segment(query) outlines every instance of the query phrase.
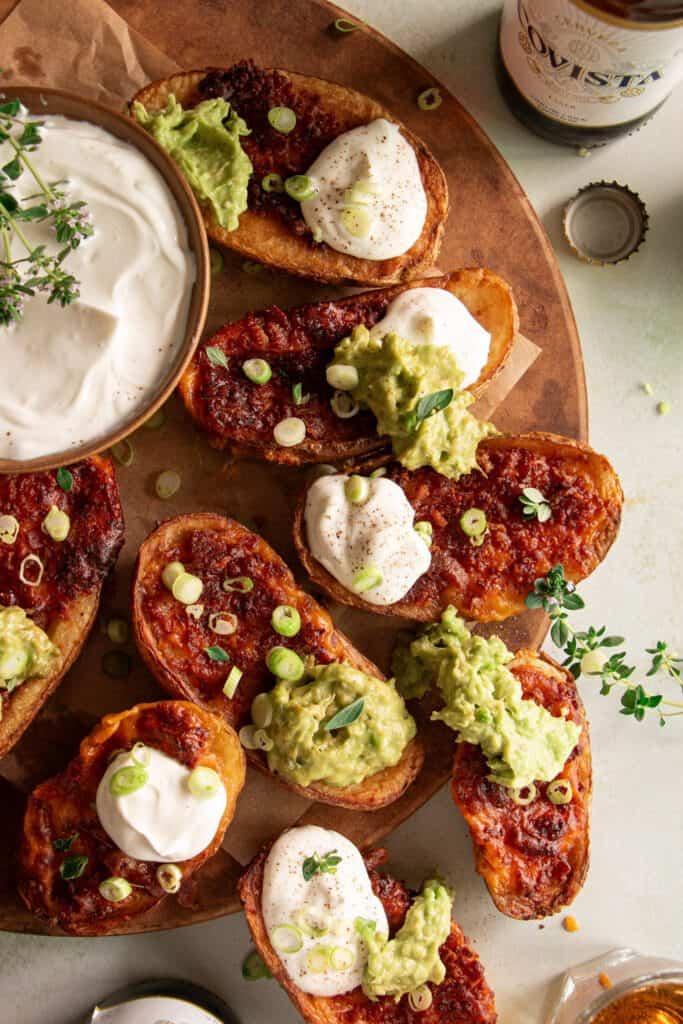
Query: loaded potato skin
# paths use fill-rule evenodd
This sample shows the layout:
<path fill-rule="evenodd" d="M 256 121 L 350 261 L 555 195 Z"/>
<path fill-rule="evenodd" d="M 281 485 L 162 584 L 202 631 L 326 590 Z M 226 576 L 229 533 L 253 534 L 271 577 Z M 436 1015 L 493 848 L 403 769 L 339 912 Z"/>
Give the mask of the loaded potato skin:
<path fill-rule="evenodd" d="M 513 802 L 505 788 L 488 779 L 487 764 L 478 746 L 466 743 L 457 744 L 451 787 L 453 799 L 468 824 L 474 848 L 477 871 L 483 876 L 496 907 L 504 914 L 519 919 L 541 918 L 554 914 L 572 902 L 583 884 L 589 865 L 589 837 L 592 778 L 589 730 L 584 707 L 572 675 L 546 655 L 520 649 L 509 667 L 521 683 L 524 697 L 536 701 L 557 716 L 565 712 L 568 718 L 582 727 L 579 740 L 558 778 L 569 780 L 572 796 L 567 804 L 552 803 L 548 796 L 548 783 L 535 782 L 536 795 L 523 807 Z"/>
<path fill-rule="evenodd" d="M 249 722 L 252 701 L 257 694 L 270 690 L 275 681 L 264 663 L 269 649 L 284 642 L 271 623 L 272 612 L 278 605 L 290 605 L 299 612 L 302 627 L 294 639 L 285 642 L 304 657 L 312 657 L 318 665 L 341 661 L 380 679 L 384 678 L 378 668 L 353 647 L 349 640 L 336 629 L 328 613 L 297 585 L 290 570 L 272 548 L 260 537 L 237 522 L 215 514 L 199 513 L 170 519 L 150 535 L 140 548 L 133 584 L 133 629 L 138 648 L 150 671 L 171 695 L 189 700 L 214 713 L 236 729 Z M 278 778 L 287 787 L 309 798 L 361 810 L 373 810 L 395 801 L 418 775 L 425 755 L 417 737 L 408 744 L 398 765 L 384 769 L 357 784 L 342 788 L 316 783 L 305 788 Z M 204 608 L 199 619 L 193 618 L 162 582 L 164 566 L 177 561 L 204 583 L 200 600 Z M 209 626 L 210 615 L 221 612 L 234 622 L 234 632 L 218 636 Z M 243 673 L 232 698 L 222 691 L 232 664 Z M 262 751 L 248 751 L 249 762 L 267 774 L 267 759 Z M 246 578 L 252 584 L 247 591 L 223 589 L 224 580 Z M 212 660 L 206 649 L 218 644 L 228 656 L 228 662 Z"/>
<path fill-rule="evenodd" d="M 267 934 L 261 904 L 264 869 L 269 849 L 264 849 L 252 862 L 240 881 L 239 892 L 247 922 L 257 950 L 271 973 L 283 987 L 303 1018 L 312 1024 L 425 1024 L 494 1024 L 498 1020 L 493 993 L 487 984 L 482 965 L 457 924 L 452 922 L 450 935 L 438 952 L 446 970 L 446 977 L 440 985 L 429 984 L 433 1000 L 427 1010 L 419 1011 L 413 1010 L 406 995 L 396 1002 L 393 997 L 383 996 L 372 1002 L 359 987 L 345 994 L 332 997 L 321 997 L 302 992 L 287 973 Z M 376 870 L 386 859 L 386 851 L 377 848 L 364 856 L 374 893 L 384 906 L 392 935 L 402 927 L 411 900 L 410 893 L 402 883 Z"/>
<path fill-rule="evenodd" d="M 307 490 L 299 501 L 294 524 L 294 537 L 299 556 L 311 579 L 337 601 L 373 612 L 424 621 L 434 621 L 449 603 L 466 619 L 483 622 L 498 621 L 523 611 L 535 579 L 545 575 L 554 564 L 562 564 L 567 578 L 575 583 L 589 575 L 603 560 L 617 535 L 624 496 L 617 475 L 607 459 L 584 444 L 544 432 L 513 436 L 501 436 L 484 440 L 477 449 L 478 469 L 453 481 L 428 468 L 411 471 L 394 462 L 387 465 L 386 476 L 402 488 L 415 513 L 415 519 L 432 525 L 431 566 L 400 601 L 387 605 L 372 605 L 345 588 L 314 558 L 308 545 L 304 513 Z M 524 516 L 520 496 L 526 487 L 539 488 L 551 506 L 552 516 L 546 523 Z M 481 546 L 474 546 L 459 524 L 462 514 L 472 508 L 484 510 L 488 528 Z"/>
<path fill-rule="evenodd" d="M 244 783 L 245 769 L 244 756 L 236 734 L 215 717 L 189 703 L 180 701 L 164 701 L 138 706 L 118 714 L 107 715 L 81 744 L 79 753 L 63 772 L 38 786 L 28 798 L 18 862 L 18 891 L 29 909 L 50 924 L 71 935 L 101 935 L 115 933 L 122 923 L 150 909 L 166 896 L 156 877 L 158 863 L 133 859 L 117 848 L 99 821 L 94 804 L 97 788 L 110 760 L 119 752 L 140 743 L 153 747 L 191 769 L 200 765 L 213 769 L 221 779 L 227 794 L 226 806 L 214 838 L 202 852 L 181 864 L 183 887 L 191 885 L 191 878 L 217 850 L 235 811 L 236 801 Z M 111 877 L 123 878 L 133 887 L 129 896 L 120 902 L 108 902 L 99 891 L 100 882 Z M 80 876 L 65 881 L 60 872 L 67 857 L 87 859 Z"/>

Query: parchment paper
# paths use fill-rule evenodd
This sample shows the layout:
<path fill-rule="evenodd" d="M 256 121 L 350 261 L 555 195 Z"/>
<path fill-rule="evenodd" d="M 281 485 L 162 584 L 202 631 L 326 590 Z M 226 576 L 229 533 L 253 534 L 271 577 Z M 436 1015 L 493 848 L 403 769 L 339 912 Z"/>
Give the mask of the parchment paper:
<path fill-rule="evenodd" d="M 175 398 L 167 406 L 167 422 L 160 431 L 142 429 L 132 438 L 135 454 L 134 464 L 118 473 L 127 525 L 126 542 L 112 582 L 103 597 L 103 619 L 127 613 L 130 575 L 140 541 L 163 519 L 186 511 L 213 511 L 230 515 L 262 533 L 301 577 L 290 534 L 293 507 L 304 477 L 300 473 L 258 463 L 234 462 L 210 448 Z M 29 84 L 77 92 L 118 109 L 148 80 L 172 74 L 179 67 L 134 30 L 102 0 L 22 0 L 0 27 L 0 83 Z M 122 679 L 107 678 L 101 671 L 101 656 L 112 647 L 102 630 L 95 628 L 80 659 L 47 706 L 10 755 L 0 765 L 0 774 L 25 791 L 64 765 L 93 721 L 106 712 L 121 710 L 143 700 L 162 699 L 163 695 L 129 644 L 125 649 L 132 658 L 132 674 Z M 207 332 L 251 310 L 273 303 L 288 305 L 343 294 L 342 289 L 324 288 L 274 272 L 244 274 L 241 258 L 226 252 L 224 273 L 213 281 Z M 250 771 L 235 819 L 227 833 L 223 848 L 240 863 L 247 863 L 264 842 L 301 817 L 312 805 L 269 779 Z M 332 605 L 334 618 L 366 654 L 386 670 L 399 622 Z M 490 417 L 540 353 L 539 347 L 519 336 L 505 370 L 475 406 L 478 416 Z M 183 487 L 172 500 L 163 503 L 154 494 L 154 479 L 164 468 L 178 469 Z"/>

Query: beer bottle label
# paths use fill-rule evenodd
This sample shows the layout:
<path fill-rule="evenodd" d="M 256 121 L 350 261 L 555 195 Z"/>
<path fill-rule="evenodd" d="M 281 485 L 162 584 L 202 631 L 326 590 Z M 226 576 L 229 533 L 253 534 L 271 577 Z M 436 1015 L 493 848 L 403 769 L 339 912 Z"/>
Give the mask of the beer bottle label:
<path fill-rule="evenodd" d="M 660 104 L 683 76 L 683 23 L 670 26 L 628 23 L 590 9 L 580 0 L 505 0 L 500 31 L 500 46 L 503 63 L 520 92 L 539 112 L 563 124 L 601 128 L 625 123 L 641 118 Z"/>

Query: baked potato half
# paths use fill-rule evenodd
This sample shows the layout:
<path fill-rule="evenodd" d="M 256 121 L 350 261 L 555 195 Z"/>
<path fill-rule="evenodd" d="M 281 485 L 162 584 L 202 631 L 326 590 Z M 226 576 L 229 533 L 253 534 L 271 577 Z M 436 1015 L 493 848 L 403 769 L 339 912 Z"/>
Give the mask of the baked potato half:
<path fill-rule="evenodd" d="M 286 564 L 262 538 L 235 521 L 214 514 L 200 513 L 180 516 L 164 523 L 141 545 L 133 581 L 132 609 L 134 635 L 143 660 L 162 686 L 174 696 L 191 700 L 237 729 L 249 722 L 251 705 L 256 694 L 272 689 L 273 679 L 265 664 L 266 653 L 273 647 L 288 642 L 272 628 L 271 617 L 277 605 L 290 605 L 300 613 L 301 629 L 289 645 L 303 656 L 312 656 L 317 663 L 344 662 L 381 680 L 385 676 L 335 628 L 329 614 L 298 586 Z M 277 777 L 282 784 L 307 798 L 359 810 L 374 810 L 397 800 L 414 780 L 422 767 L 424 752 L 417 737 L 410 742 L 397 765 L 387 768 L 358 784 L 341 789 L 320 783 L 304 788 Z M 178 562 L 203 582 L 201 615 L 194 619 L 161 581 L 163 570 L 171 562 Z M 210 616 L 220 612 L 228 616 L 235 629 L 229 635 L 217 635 L 209 626 Z M 232 663 L 243 672 L 233 697 L 224 696 L 223 688 Z M 266 755 L 261 751 L 248 751 L 249 763 L 269 775 Z M 247 579 L 253 584 L 247 591 L 222 589 L 225 579 Z M 227 665 L 208 656 L 206 649 L 218 643 L 229 657 Z"/>
<path fill-rule="evenodd" d="M 257 950 L 271 973 L 282 986 L 305 1021 L 315 1024 L 411 1024 L 427 1020 L 433 1024 L 495 1024 L 497 1018 L 494 996 L 486 981 L 482 965 L 457 924 L 453 921 L 450 936 L 440 950 L 440 957 L 446 969 L 446 977 L 440 985 L 429 984 L 433 1001 L 426 1011 L 414 1011 L 405 995 L 397 1004 L 393 997 L 384 996 L 372 1002 L 359 987 L 346 994 L 329 997 L 315 996 L 301 991 L 286 971 L 267 934 L 261 906 L 264 868 L 269 849 L 256 856 L 241 879 L 239 889 L 246 919 Z M 410 903 L 410 894 L 402 883 L 376 870 L 386 859 L 386 851 L 377 848 L 364 857 L 375 894 L 384 906 L 392 935 L 401 927 Z"/>
<path fill-rule="evenodd" d="M 334 391 L 326 381 L 325 371 L 336 345 L 360 323 L 370 328 L 383 318 L 390 303 L 405 289 L 431 287 L 446 289 L 459 299 L 491 335 L 489 358 L 478 380 L 470 389 L 475 396 L 481 394 L 502 369 L 510 353 L 518 328 L 518 314 L 509 284 L 488 269 L 470 268 L 327 302 L 319 302 L 284 310 L 274 306 L 225 325 L 199 348 L 178 386 L 186 407 L 217 449 L 229 447 L 234 453 L 290 465 L 345 461 L 388 449 L 387 438 L 378 437 L 376 419 L 369 410 L 347 419 L 336 416 L 329 403 Z M 307 427 L 304 441 L 293 447 L 282 447 L 272 440 L 275 424 L 292 415 L 301 418 Z M 242 371 L 244 361 L 258 357 L 268 360 L 273 374 L 265 384 L 253 384 Z M 228 361 L 228 369 L 209 359 L 208 351 L 221 350 Z M 298 406 L 292 390 L 298 384 L 308 399 Z"/>
<path fill-rule="evenodd" d="M 153 747 L 191 769 L 201 765 L 212 769 L 219 775 L 227 793 L 226 806 L 213 840 L 200 854 L 181 863 L 183 889 L 190 889 L 192 877 L 218 849 L 235 811 L 236 802 L 245 778 L 245 757 L 235 732 L 214 716 L 187 701 L 164 701 L 140 705 L 121 713 L 107 715 L 82 742 L 77 756 L 62 773 L 40 784 L 30 796 L 25 814 L 18 866 L 18 890 L 28 908 L 43 919 L 72 935 L 102 935 L 116 932 L 121 923 L 148 910 L 166 896 L 156 877 L 157 863 L 132 859 L 117 848 L 100 823 L 94 803 L 98 786 L 112 756 L 139 743 Z M 126 879 L 133 888 L 129 895 L 118 902 L 109 902 L 99 892 L 100 883 L 111 876 Z M 86 858 L 85 864 L 78 876 L 66 881 L 59 870 L 66 858 Z"/>
<path fill-rule="evenodd" d="M 171 93 L 187 108 L 212 97 L 224 97 L 247 123 L 251 133 L 240 141 L 254 168 L 249 187 L 247 210 L 241 214 L 238 228 L 232 232 L 221 227 L 206 207 L 203 211 L 207 232 L 212 240 L 249 258 L 300 276 L 326 282 L 380 285 L 416 278 L 436 262 L 448 212 L 448 191 L 444 173 L 425 145 L 407 128 L 399 123 L 402 134 L 415 152 L 427 200 L 427 213 L 421 234 L 407 252 L 395 258 L 378 261 L 356 258 L 315 242 L 301 214 L 299 204 L 281 192 L 265 192 L 260 183 L 265 174 L 276 173 L 283 178 L 306 173 L 321 151 L 340 134 L 381 117 L 394 122 L 398 120 L 372 99 L 352 89 L 320 79 L 278 69 L 259 67 L 248 59 L 226 69 L 212 68 L 182 72 L 144 86 L 133 98 L 152 111 L 164 108 Z M 275 130 L 268 121 L 268 111 L 275 107 L 287 107 L 295 112 L 297 121 L 293 130 L 285 135 Z"/>
<path fill-rule="evenodd" d="M 466 743 L 457 744 L 451 787 L 453 799 L 468 824 L 474 848 L 477 871 L 482 875 L 497 909 L 511 917 L 522 919 L 542 918 L 554 914 L 572 902 L 583 884 L 589 865 L 589 835 L 592 776 L 589 730 L 584 707 L 573 676 L 545 654 L 521 649 L 508 666 L 521 683 L 524 697 L 536 701 L 557 717 L 565 710 L 568 718 L 582 727 L 579 740 L 558 778 L 566 779 L 571 787 L 571 801 L 565 804 L 554 804 L 548 797 L 548 784 L 537 782 L 535 796 L 523 806 L 513 802 L 505 788 L 488 779 L 487 765 L 479 747 Z"/>
<path fill-rule="evenodd" d="M 298 505 L 294 523 L 294 539 L 302 562 L 311 579 L 337 601 L 372 612 L 424 621 L 434 621 L 445 607 L 452 604 L 466 619 L 483 622 L 501 620 L 524 610 L 526 598 L 536 578 L 544 576 L 554 564 L 563 564 L 566 578 L 575 583 L 589 575 L 602 561 L 617 535 L 624 498 L 618 477 L 606 457 L 593 451 L 588 445 L 545 432 L 485 439 L 478 447 L 478 468 L 454 482 L 426 467 L 412 472 L 393 462 L 387 466 L 387 477 L 401 487 L 415 511 L 415 521 L 427 521 L 432 524 L 431 566 L 400 601 L 384 606 L 369 603 L 345 588 L 313 557 L 308 544 L 305 519 L 306 488 Z M 540 490 L 551 507 L 551 517 L 546 523 L 524 515 L 520 495 L 528 486 Z M 487 531 L 481 546 L 474 546 L 459 524 L 462 514 L 473 507 L 485 511 Z"/>
<path fill-rule="evenodd" d="M 9 692 L 0 687 L 0 757 L 4 756 L 17 741 L 79 655 L 96 616 L 103 581 L 115 562 L 123 542 L 124 524 L 118 489 L 111 460 L 95 455 L 62 471 L 0 475 L 0 515 L 3 521 L 0 539 L 0 607 L 18 606 L 23 609 L 34 623 L 45 631 L 57 649 L 49 674 L 26 679 Z M 68 534 L 64 540 L 55 540 L 42 526 L 53 505 L 69 516 Z"/>

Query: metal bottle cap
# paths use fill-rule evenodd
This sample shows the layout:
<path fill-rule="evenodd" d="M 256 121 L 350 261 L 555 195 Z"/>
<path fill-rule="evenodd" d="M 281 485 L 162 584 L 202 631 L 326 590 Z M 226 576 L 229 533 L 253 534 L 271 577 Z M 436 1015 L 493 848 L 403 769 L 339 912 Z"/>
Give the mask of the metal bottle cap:
<path fill-rule="evenodd" d="M 563 227 L 566 239 L 576 256 L 585 262 L 597 265 L 614 264 L 627 259 L 641 246 L 648 227 L 648 214 L 644 204 L 638 195 L 627 187 L 616 182 L 600 182 L 587 184 L 564 206 Z"/>

